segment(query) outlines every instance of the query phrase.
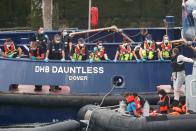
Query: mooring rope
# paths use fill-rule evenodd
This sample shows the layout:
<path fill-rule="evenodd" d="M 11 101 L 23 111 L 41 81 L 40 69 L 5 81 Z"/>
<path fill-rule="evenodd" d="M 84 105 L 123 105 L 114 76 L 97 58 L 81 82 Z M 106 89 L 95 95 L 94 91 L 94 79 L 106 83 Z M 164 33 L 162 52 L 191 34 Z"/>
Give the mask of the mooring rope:
<path fill-rule="evenodd" d="M 102 32 L 103 31 L 100 31 L 96 33 L 86 38 L 85 37 L 85 41 L 86 41 L 93 37 Z"/>

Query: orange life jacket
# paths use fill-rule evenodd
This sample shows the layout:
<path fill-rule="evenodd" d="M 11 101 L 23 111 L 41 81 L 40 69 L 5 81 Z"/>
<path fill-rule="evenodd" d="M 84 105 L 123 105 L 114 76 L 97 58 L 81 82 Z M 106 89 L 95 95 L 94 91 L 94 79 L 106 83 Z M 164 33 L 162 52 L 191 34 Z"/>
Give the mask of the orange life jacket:
<path fill-rule="evenodd" d="M 183 112 L 181 108 L 179 107 L 174 107 L 176 106 L 172 107 L 172 110 L 175 112 L 182 113 Z"/>
<path fill-rule="evenodd" d="M 101 58 L 103 57 L 105 53 L 105 49 L 103 47 L 101 50 L 98 50 L 95 52 L 95 56 Z"/>
<path fill-rule="evenodd" d="M 41 49 L 37 48 L 34 53 L 33 50 L 30 48 L 29 52 L 31 55 L 32 56 L 38 57 L 40 54 L 40 50 Z"/>
<path fill-rule="evenodd" d="M 175 111 L 168 114 L 174 116 L 179 116 L 180 114 L 180 113 Z"/>
<path fill-rule="evenodd" d="M 160 112 L 167 112 L 169 108 L 167 104 L 165 105 L 160 105 L 160 109 L 159 107 Z M 160 98 L 160 102 L 165 102 L 165 98 L 168 96 L 164 96 L 166 97 Z"/>
<path fill-rule="evenodd" d="M 169 42 L 167 45 L 163 42 L 162 41 L 161 48 L 164 50 L 170 51 L 172 48 L 172 43 Z M 167 46 L 167 50 L 166 48 Z"/>
<path fill-rule="evenodd" d="M 136 110 L 140 115 L 142 112 L 142 107 L 141 103 L 138 99 L 134 99 L 134 101 L 136 105 Z"/>
<path fill-rule="evenodd" d="M 120 54 L 125 54 L 129 53 L 127 54 L 131 53 L 131 48 L 128 46 L 126 47 L 122 45 L 120 45 Z"/>
<path fill-rule="evenodd" d="M 182 107 L 182 112 L 185 113 L 186 113 L 186 105 L 185 103 Z"/>
<path fill-rule="evenodd" d="M 86 48 L 84 47 L 81 48 L 81 46 L 80 48 L 78 44 L 75 49 L 76 56 L 77 55 L 86 55 Z"/>
<path fill-rule="evenodd" d="M 11 42 L 10 47 L 9 49 L 7 46 L 7 42 L 5 42 L 4 45 L 4 49 L 5 53 L 10 52 L 14 52 L 16 50 L 15 47 L 14 42 Z"/>
<path fill-rule="evenodd" d="M 136 99 L 135 99 L 133 95 L 132 95 L 127 98 L 126 99 L 127 103 L 135 102 L 136 108 L 137 113 L 141 114 L 142 112 L 142 106 L 140 101 Z"/>
<path fill-rule="evenodd" d="M 127 103 L 130 103 L 134 101 L 134 96 L 132 95 L 126 98 Z"/>
<path fill-rule="evenodd" d="M 146 41 L 144 43 L 144 48 L 145 50 L 149 50 L 154 51 L 155 49 L 155 43 L 154 42 L 151 44 Z"/>

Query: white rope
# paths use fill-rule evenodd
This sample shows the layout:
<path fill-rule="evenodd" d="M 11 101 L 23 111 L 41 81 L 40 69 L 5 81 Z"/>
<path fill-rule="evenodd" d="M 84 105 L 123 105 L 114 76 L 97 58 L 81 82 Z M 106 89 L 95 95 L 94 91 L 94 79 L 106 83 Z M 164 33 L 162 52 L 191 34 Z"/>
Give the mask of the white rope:
<path fill-rule="evenodd" d="M 88 131 L 88 130 L 90 123 L 91 117 L 93 112 L 97 110 L 98 109 L 103 109 L 107 108 L 111 107 L 109 108 L 115 107 L 119 107 L 119 105 L 111 106 L 101 107 L 106 97 L 114 90 L 115 86 L 113 86 L 111 90 L 106 94 L 104 96 L 102 99 L 102 100 L 98 107 L 92 110 L 92 113 L 90 115 L 88 125 L 87 123 L 86 131 Z"/>
<path fill-rule="evenodd" d="M 85 41 L 86 41 L 93 37 L 102 32 L 103 31 L 100 31 L 86 38 Z"/>
<path fill-rule="evenodd" d="M 99 40 L 109 36 L 116 33 L 117 32 L 113 32 L 109 34 L 101 37 L 99 37 L 96 39 L 91 42 L 95 42 Z"/>

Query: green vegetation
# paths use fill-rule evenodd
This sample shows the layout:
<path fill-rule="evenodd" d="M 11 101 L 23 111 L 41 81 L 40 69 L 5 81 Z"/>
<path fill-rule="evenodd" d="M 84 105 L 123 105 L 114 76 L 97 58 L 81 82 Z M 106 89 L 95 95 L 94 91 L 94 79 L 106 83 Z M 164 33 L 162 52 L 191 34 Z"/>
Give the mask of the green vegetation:
<path fill-rule="evenodd" d="M 175 16 L 175 20 L 176 26 L 181 26 L 181 0 L 92 0 L 93 6 L 98 6 L 99 10 L 99 27 L 109 26 L 114 24 L 120 27 L 139 27 L 143 26 L 148 27 L 152 27 L 163 26 L 163 21 L 162 23 L 163 18 L 167 15 L 171 15 Z M 0 28 L 11 27 L 30 27 L 35 30 L 37 27 L 42 25 L 41 0 L 0 0 L 0 21 L 1 23 Z M 87 28 L 88 16 L 88 0 L 53 0 L 54 4 L 53 9 L 53 27 L 56 29 L 62 27 L 70 27 Z"/>

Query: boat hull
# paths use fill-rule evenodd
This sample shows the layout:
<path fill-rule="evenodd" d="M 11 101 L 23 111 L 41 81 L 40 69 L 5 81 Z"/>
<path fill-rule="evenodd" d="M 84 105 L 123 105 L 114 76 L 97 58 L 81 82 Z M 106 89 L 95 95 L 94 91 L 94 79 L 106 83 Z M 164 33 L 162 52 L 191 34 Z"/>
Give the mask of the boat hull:
<path fill-rule="evenodd" d="M 164 84 L 165 85 L 170 85 L 171 83 L 170 79 L 171 75 L 171 69 L 169 60 L 165 62 L 153 61 L 149 61 L 144 63 L 128 62 L 98 62 L 94 63 L 84 62 L 66 62 L 52 61 L 48 62 L 40 61 L 33 61 L 25 59 L 0 59 L 0 73 L 1 71 L 0 80 L 1 85 L 0 88 L 1 91 L 9 91 L 9 85 L 12 84 L 37 85 L 66 85 L 69 89 L 69 94 L 80 94 L 84 93 L 89 94 L 103 94 L 110 91 L 115 85 L 114 91 L 113 89 L 112 94 L 118 94 L 122 93 L 126 91 L 143 92 L 156 92 L 156 86 Z M 191 63 L 190 65 L 187 65 L 187 73 L 191 73 L 192 71 Z M 119 82 L 118 78 L 120 78 L 121 83 L 119 85 L 114 82 Z"/>
<path fill-rule="evenodd" d="M 144 117 L 138 118 L 131 116 L 122 114 L 110 109 L 102 109 L 96 106 L 92 105 L 88 105 L 88 106 L 83 107 L 78 114 L 79 118 L 83 120 L 84 119 L 89 117 L 86 117 L 89 112 L 90 109 L 92 112 L 89 118 L 90 118 L 90 122 L 89 129 L 88 131 L 158 131 L 171 131 L 175 130 L 184 131 L 190 130 L 188 131 L 194 131 L 196 128 L 195 121 L 196 123 L 196 114 L 181 115 L 176 117 L 174 116 L 165 115 L 153 117 Z"/>

